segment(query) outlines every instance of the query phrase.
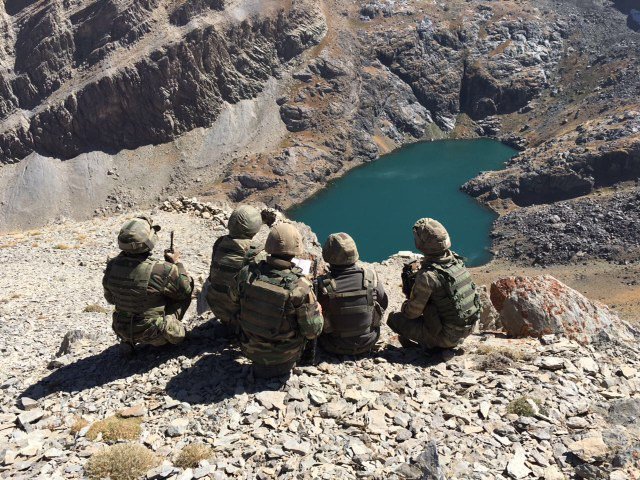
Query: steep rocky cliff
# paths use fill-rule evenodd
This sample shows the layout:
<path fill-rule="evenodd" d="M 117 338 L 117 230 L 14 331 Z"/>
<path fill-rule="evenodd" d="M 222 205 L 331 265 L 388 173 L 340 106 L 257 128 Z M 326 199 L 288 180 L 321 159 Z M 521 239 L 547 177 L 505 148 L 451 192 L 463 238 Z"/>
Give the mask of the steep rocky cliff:
<path fill-rule="evenodd" d="M 633 2 L 615 1 L 467 2 L 374 1 L 194 0 L 84 0 L 64 1 L 6 1 L 0 16 L 0 163 L 0 230 L 46 221 L 61 215 L 84 216 L 152 203 L 168 194 L 191 193 L 212 199 L 262 201 L 283 209 L 302 200 L 348 170 L 404 144 L 418 140 L 485 136 L 496 138 L 524 151 L 501 172 L 483 174 L 463 188 L 501 212 L 535 216 L 535 205 L 579 198 L 610 186 L 629 190 L 640 173 L 639 33 L 632 28 Z"/>
<path fill-rule="evenodd" d="M 277 74 L 285 63 L 320 41 L 325 31 L 323 17 L 311 2 L 295 2 L 287 10 L 274 2 L 253 5 L 249 2 L 229 2 L 227 15 L 222 1 L 190 2 L 95 0 L 97 1 L 7 3 L 4 27 L 15 36 L 13 44 L 5 48 L 5 67 L 1 79 L 1 113 L 0 158 L 3 162 L 18 161 L 34 151 L 49 156 L 67 159 L 82 153 L 97 150 L 108 152 L 165 142 L 197 127 L 211 126 L 225 104 L 255 97 L 264 87 L 266 81 Z M 256 10 L 246 12 L 247 18 L 233 18 L 232 7 Z"/>

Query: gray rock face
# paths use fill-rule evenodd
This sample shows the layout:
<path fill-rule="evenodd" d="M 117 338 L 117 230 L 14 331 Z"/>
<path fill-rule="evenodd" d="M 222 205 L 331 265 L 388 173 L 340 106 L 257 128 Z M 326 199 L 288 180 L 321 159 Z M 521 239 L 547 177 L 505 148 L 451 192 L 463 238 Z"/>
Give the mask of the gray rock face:
<path fill-rule="evenodd" d="M 165 6 L 157 0 L 138 0 L 131 2 L 116 0 L 84 1 L 85 8 L 74 12 L 57 2 L 48 3 L 17 26 L 14 79 L 0 83 L 0 114 L 4 124 L 0 137 L 0 162 L 14 162 L 35 151 L 62 158 L 69 158 L 90 150 L 110 151 L 167 141 L 192 129 L 211 125 L 219 114 L 222 104 L 255 97 L 263 88 L 266 81 L 278 73 L 283 64 L 318 42 L 325 32 L 323 17 L 310 2 L 298 2 L 289 10 L 257 16 L 246 22 L 219 22 L 215 25 L 186 28 L 179 41 L 163 44 L 161 28 L 151 22 Z M 179 26 L 198 12 L 216 11 L 224 5 L 218 1 L 193 0 L 184 3 L 169 16 Z M 122 47 L 148 40 L 161 46 L 151 48 L 137 47 L 137 54 L 127 56 Z M 92 74 L 107 53 L 122 60 L 119 64 L 112 58 L 109 69 Z M 79 69 L 88 72 L 82 82 L 74 80 Z M 34 109 L 25 117 L 18 109 Z"/>

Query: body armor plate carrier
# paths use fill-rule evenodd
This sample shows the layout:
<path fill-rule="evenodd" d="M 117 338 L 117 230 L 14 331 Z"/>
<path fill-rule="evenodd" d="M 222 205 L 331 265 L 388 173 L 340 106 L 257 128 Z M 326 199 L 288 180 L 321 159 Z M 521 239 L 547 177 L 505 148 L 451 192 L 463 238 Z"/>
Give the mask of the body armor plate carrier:
<path fill-rule="evenodd" d="M 341 337 L 353 337 L 367 334 L 380 326 L 382 315 L 382 309 L 378 303 L 376 290 L 378 281 L 376 272 L 367 268 L 363 270 L 363 281 L 361 287 L 355 290 L 337 292 L 335 279 L 320 277 L 321 295 L 329 299 L 328 305 L 323 311 L 331 326 L 331 334 Z"/>
<path fill-rule="evenodd" d="M 480 309 L 480 299 L 470 274 L 465 266 L 461 257 L 454 254 L 454 260 L 447 264 L 440 264 L 434 263 L 426 266 L 427 270 L 434 271 L 438 276 L 442 286 L 432 293 L 431 300 L 435 306 L 443 323 L 451 327 L 457 327 L 461 329 L 467 329 L 478 320 Z"/>

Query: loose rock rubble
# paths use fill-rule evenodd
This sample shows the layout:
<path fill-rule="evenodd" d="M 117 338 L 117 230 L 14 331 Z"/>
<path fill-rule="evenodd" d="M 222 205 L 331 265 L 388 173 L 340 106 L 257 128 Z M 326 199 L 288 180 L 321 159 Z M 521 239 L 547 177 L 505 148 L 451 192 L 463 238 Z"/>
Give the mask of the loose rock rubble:
<path fill-rule="evenodd" d="M 470 336 L 461 351 L 427 355 L 420 349 L 403 349 L 385 325 L 379 349 L 367 358 L 335 357 L 320 353 L 318 366 L 297 368 L 287 380 L 254 380 L 249 363 L 225 337 L 210 313 L 189 317 L 190 338 L 183 344 L 163 351 L 140 347 L 134 357 L 123 356 L 110 329 L 110 315 L 83 307 L 93 303 L 109 309 L 103 298 L 100 281 L 106 256 L 116 254 L 115 237 L 125 216 L 121 216 L 0 237 L 0 259 L 5 273 L 0 280 L 0 466 L 3 478 L 69 479 L 83 478 L 88 459 L 107 444 L 99 433 L 93 441 L 86 437 L 91 423 L 116 415 L 142 420 L 142 433 L 136 442 L 148 447 L 162 462 L 147 473 L 147 479 L 268 479 L 272 478 L 355 479 L 449 478 L 454 479 L 589 478 L 638 479 L 640 392 L 640 350 L 613 337 L 603 344 L 585 346 L 559 335 L 519 339 L 486 332 Z M 200 284 L 208 272 L 211 243 L 225 231 L 218 221 L 195 215 L 159 211 L 155 218 L 164 228 L 160 241 L 165 243 L 167 229 L 174 229 L 187 266 Z M 402 300 L 399 278 L 401 259 L 396 257 L 375 266 L 391 297 L 391 309 L 398 308 Z M 195 468 L 178 468 L 174 462 L 185 445 L 198 442 L 208 445 L 214 453 Z M 509 413 L 523 396 L 528 414 Z M 317 242 L 307 228 L 305 235 L 306 246 L 317 250 Z"/>

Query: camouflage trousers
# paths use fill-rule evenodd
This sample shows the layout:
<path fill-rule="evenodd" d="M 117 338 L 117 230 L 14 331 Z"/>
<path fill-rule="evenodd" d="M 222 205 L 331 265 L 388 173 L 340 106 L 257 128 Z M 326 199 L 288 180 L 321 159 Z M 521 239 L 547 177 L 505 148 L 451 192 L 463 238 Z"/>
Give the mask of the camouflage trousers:
<path fill-rule="evenodd" d="M 165 309 L 165 316 L 149 319 L 129 317 L 114 313 L 112 328 L 120 340 L 125 343 L 144 344 L 155 346 L 162 346 L 168 344 L 178 344 L 182 342 L 186 335 L 186 330 L 181 321 L 185 314 L 191 302 L 190 297 L 189 299 L 168 304 Z"/>
<path fill-rule="evenodd" d="M 400 312 L 392 313 L 387 320 L 387 324 L 394 332 L 427 348 L 454 348 L 463 342 L 465 338 L 469 336 L 473 329 L 473 325 L 469 326 L 465 326 L 449 325 L 443 324 L 434 306 L 429 304 L 421 317 L 410 319 L 406 317 Z"/>
<path fill-rule="evenodd" d="M 380 329 L 379 327 L 373 331 L 366 334 L 353 337 L 341 337 L 330 334 L 324 334 L 319 337 L 318 342 L 319 346 L 325 351 L 331 353 L 339 355 L 359 355 L 367 353 L 372 350 L 379 338 L 380 334 Z"/>

